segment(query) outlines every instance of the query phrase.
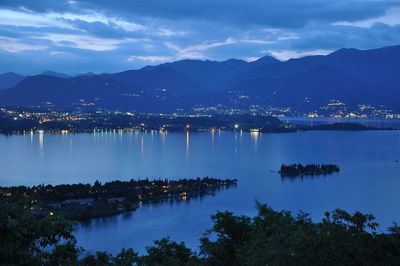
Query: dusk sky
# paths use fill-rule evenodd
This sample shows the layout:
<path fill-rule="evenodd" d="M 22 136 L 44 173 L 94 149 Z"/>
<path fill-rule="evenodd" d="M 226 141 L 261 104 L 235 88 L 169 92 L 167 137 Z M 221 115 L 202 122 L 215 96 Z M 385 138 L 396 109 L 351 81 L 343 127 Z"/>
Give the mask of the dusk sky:
<path fill-rule="evenodd" d="M 251 0 L 122 0 L 116 1 L 104 0 L 0 0 L 0 73 L 12 71 L 24 74 L 34 74 L 49 70 L 73 74 L 91 71 L 97 73 L 136 69 L 146 65 L 185 59 L 198 59 L 221 60 L 236 58 L 250 61 L 266 55 L 271 55 L 281 60 L 316 54 L 326 54 L 343 47 L 367 49 L 400 44 L 400 1 L 332 0 Z"/>

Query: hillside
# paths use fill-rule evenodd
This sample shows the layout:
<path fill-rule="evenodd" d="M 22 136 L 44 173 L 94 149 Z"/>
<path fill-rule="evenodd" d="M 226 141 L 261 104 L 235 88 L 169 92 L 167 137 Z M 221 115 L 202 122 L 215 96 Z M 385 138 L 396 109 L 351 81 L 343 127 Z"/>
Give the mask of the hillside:
<path fill-rule="evenodd" d="M 24 77 L 9 73 L 1 75 L 0 78 L 9 76 L 11 81 L 2 83 L 1 88 L 14 85 L 14 87 L 3 91 L 0 101 L 1 105 L 10 105 L 35 106 L 52 105 L 65 107 L 106 108 L 141 111 L 174 111 L 178 109 L 190 110 L 196 106 L 214 106 L 220 104 L 227 106 L 234 104 L 236 108 L 247 108 L 252 105 L 292 107 L 302 111 L 312 110 L 333 100 L 343 101 L 352 106 L 360 104 L 383 105 L 396 110 L 400 109 L 396 100 L 400 98 L 400 45 L 370 50 L 342 49 L 325 56 L 309 56 L 282 62 L 271 57 L 266 56 L 254 62 L 232 59 L 220 62 L 205 60 L 184 60 L 153 66 L 148 66 L 138 70 L 130 70 L 113 74 L 85 75 L 70 77 L 51 72 L 44 75 L 29 77 L 19 83 Z M 232 92 L 237 92 L 237 95 L 248 95 L 241 101 L 233 99 Z"/>
<path fill-rule="evenodd" d="M 7 89 L 15 86 L 16 85 L 25 78 L 24 76 L 11 72 L 7 72 L 9 73 L 0 74 L 0 90 L 5 89 Z"/>

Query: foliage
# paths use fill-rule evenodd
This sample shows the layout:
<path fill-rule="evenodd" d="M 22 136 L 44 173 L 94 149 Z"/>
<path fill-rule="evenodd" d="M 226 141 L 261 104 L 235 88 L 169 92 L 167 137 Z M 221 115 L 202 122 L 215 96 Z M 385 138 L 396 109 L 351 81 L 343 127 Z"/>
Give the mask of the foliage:
<path fill-rule="evenodd" d="M 282 164 L 279 173 L 280 173 L 282 177 L 293 177 L 309 175 L 309 176 L 320 175 L 326 175 L 331 174 L 337 172 L 341 171 L 340 170 L 339 166 L 332 164 L 308 164 L 303 166 L 303 165 L 299 163 L 300 164 L 296 164 L 288 165 Z"/>
<path fill-rule="evenodd" d="M 331 213 L 326 213 L 321 222 L 313 223 L 307 214 L 301 213 L 295 218 L 287 211 L 277 212 L 265 205 L 258 204 L 259 214 L 251 220 L 247 217 L 239 217 L 227 212 L 219 213 L 213 217 L 214 225 L 209 233 L 216 233 L 217 237 L 216 241 L 210 241 L 207 237 L 202 239 L 202 253 L 207 259 L 210 265 L 341 265 L 398 265 L 400 261 L 400 239 L 399 228 L 395 224 L 388 234 L 378 234 L 376 230 L 378 226 L 373 215 L 364 215 L 358 212 L 352 215 L 342 210 L 336 210 Z"/>
<path fill-rule="evenodd" d="M 154 242 L 153 246 L 147 248 L 147 254 L 139 255 L 131 249 L 123 250 L 115 256 L 105 252 L 97 252 L 93 254 L 84 254 L 82 249 L 78 248 L 72 234 L 72 224 L 57 217 L 37 218 L 24 209 L 24 202 L 1 202 L 0 210 L 1 232 L 0 261 L 6 265 L 24 264 L 35 265 L 231 265 L 374 265 L 400 265 L 400 227 L 395 224 L 385 233 L 379 233 L 374 216 L 357 212 L 353 214 L 338 209 L 327 213 L 321 221 L 313 222 L 307 214 L 301 212 L 296 216 L 287 211 L 275 211 L 267 205 L 257 203 L 258 215 L 252 218 L 245 216 L 237 216 L 230 212 L 219 212 L 212 216 L 213 224 L 201 240 L 198 254 L 181 243 L 177 243 L 166 238 Z"/>
<path fill-rule="evenodd" d="M 147 247 L 147 251 L 148 255 L 142 257 L 139 264 L 146 265 L 164 265 L 168 266 L 181 265 L 194 265 L 198 263 L 198 259 L 193 252 L 189 249 L 185 247 L 184 243 L 178 243 L 171 241 L 167 237 L 153 243 L 156 245 L 152 247 Z"/>
<path fill-rule="evenodd" d="M 73 230 L 73 224 L 59 217 L 51 217 L 39 218 L 25 210 L 27 204 L 25 199 L 20 199 L 14 202 L 7 202 L 0 198 L 0 260 L 2 264 L 9 265 L 21 264 L 26 265 L 36 265 L 42 263 L 44 258 L 50 258 L 48 252 L 44 251 L 50 247 L 58 244 L 63 240 L 63 246 L 57 247 L 53 256 L 57 254 L 57 260 L 68 253 L 68 247 L 73 247 L 74 259 L 79 251 L 75 246 L 75 240 L 72 234 Z"/>

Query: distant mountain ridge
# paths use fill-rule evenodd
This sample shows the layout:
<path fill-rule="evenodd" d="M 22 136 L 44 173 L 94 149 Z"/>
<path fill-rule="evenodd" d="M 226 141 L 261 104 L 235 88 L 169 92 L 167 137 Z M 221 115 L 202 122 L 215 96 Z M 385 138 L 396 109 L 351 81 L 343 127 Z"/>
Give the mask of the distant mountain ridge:
<path fill-rule="evenodd" d="M 42 75 L 51 76 L 63 78 L 68 78 L 72 77 L 66 74 L 52 71 L 46 71 L 41 74 Z"/>
<path fill-rule="evenodd" d="M 0 98 L 0 105 L 37 106 L 50 103 L 57 106 L 108 108 L 142 111 L 173 111 L 179 109 L 189 110 L 197 106 L 232 105 L 239 108 L 243 105 L 266 105 L 294 107 L 304 110 L 312 110 L 332 99 L 341 100 L 351 105 L 364 104 L 386 105 L 393 109 L 400 108 L 397 101 L 400 97 L 400 45 L 369 50 L 341 49 L 325 56 L 309 56 L 282 62 L 268 55 L 252 62 L 235 59 L 220 62 L 205 60 L 184 60 L 152 66 L 147 66 L 138 70 L 130 70 L 112 74 L 91 74 L 71 77 L 56 72 L 46 72 L 42 75 L 25 78 L 21 76 L 19 81 L 15 83 L 13 87 L 5 90 Z"/>
<path fill-rule="evenodd" d="M 23 75 L 21 75 L 11 72 L 7 72 L 9 73 L 0 74 L 0 90 L 5 89 L 12 88 L 25 78 Z"/>
<path fill-rule="evenodd" d="M 251 91 L 262 87 L 267 94 L 274 90 L 275 94 L 277 89 L 283 94 L 288 94 L 290 90 L 297 88 L 302 88 L 304 92 L 318 89 L 313 87 L 318 86 L 319 90 L 325 90 L 326 95 L 321 94 L 318 100 L 325 100 L 330 97 L 342 98 L 346 98 L 352 102 L 378 104 L 385 104 L 394 107 L 398 106 L 397 100 L 400 96 L 400 46 L 393 46 L 377 49 L 368 50 L 346 49 L 341 49 L 325 56 L 309 56 L 297 59 L 293 59 L 277 64 L 262 66 L 242 74 L 231 87 L 232 89 L 239 87 Z M 325 86 L 319 76 L 315 75 L 315 82 L 310 85 L 310 77 L 307 77 L 309 72 L 313 69 L 325 66 L 340 71 L 347 76 L 348 84 L 342 78 L 331 76 L 325 79 Z M 279 82 L 270 82 L 265 80 L 268 79 L 279 80 Z M 356 89 L 357 93 L 349 94 L 349 90 L 355 91 Z M 296 82 L 292 79 L 293 75 L 297 76 Z M 251 86 L 242 86 L 245 84 L 254 84 Z M 262 82 L 256 81 L 263 78 Z"/>
<path fill-rule="evenodd" d="M 223 91 L 230 85 L 232 80 L 238 75 L 243 72 L 259 66 L 264 66 L 279 62 L 279 60 L 269 56 L 265 56 L 255 61 L 251 62 L 235 59 L 231 59 L 219 62 L 220 61 L 200 60 L 183 60 L 170 63 L 166 63 L 156 66 L 147 66 L 142 69 L 154 69 L 162 67 L 167 67 L 185 75 L 199 84 L 205 89 L 209 91 Z"/>

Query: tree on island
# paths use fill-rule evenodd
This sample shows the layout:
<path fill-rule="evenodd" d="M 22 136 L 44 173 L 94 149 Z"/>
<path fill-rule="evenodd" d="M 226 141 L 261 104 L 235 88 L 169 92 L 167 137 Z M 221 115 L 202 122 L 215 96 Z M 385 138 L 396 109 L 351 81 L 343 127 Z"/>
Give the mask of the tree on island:
<path fill-rule="evenodd" d="M 341 171 L 340 170 L 339 166 L 332 164 L 308 164 L 303 166 L 303 165 L 299 163 L 297 164 L 288 165 L 282 164 L 279 173 L 284 177 L 293 177 L 309 175 L 309 176 L 320 175 L 326 175 L 331 174 L 337 172 Z"/>

